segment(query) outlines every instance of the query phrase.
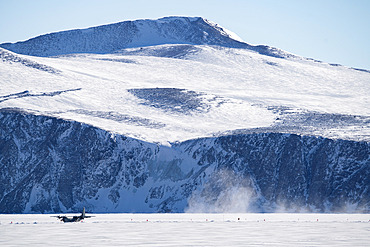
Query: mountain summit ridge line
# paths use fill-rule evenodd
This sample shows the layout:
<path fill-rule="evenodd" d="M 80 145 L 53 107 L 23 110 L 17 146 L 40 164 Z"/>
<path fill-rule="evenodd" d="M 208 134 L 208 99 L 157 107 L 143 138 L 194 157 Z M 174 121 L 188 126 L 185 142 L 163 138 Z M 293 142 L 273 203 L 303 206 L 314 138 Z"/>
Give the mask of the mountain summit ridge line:
<path fill-rule="evenodd" d="M 122 49 L 168 44 L 214 45 L 235 48 L 240 48 L 252 50 L 264 55 L 282 58 L 291 57 L 295 56 L 279 49 L 263 45 L 251 45 L 241 41 L 241 39 L 231 32 L 208 20 L 201 17 L 164 17 L 156 20 L 146 19 L 127 21 L 81 29 L 76 29 L 50 33 L 38 36 L 27 40 L 14 43 L 4 43 L 0 44 L 1 47 L 19 54 L 44 57 L 70 54 L 77 53 L 89 53 L 104 54 L 113 53 Z"/>

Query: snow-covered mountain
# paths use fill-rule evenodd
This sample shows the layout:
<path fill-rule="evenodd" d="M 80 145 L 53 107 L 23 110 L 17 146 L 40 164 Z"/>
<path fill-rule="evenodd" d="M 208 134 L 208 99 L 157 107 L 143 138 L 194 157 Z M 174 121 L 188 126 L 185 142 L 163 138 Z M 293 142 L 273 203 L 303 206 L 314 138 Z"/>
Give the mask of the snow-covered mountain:
<path fill-rule="evenodd" d="M 262 45 L 258 46 L 252 46 L 242 41 L 238 36 L 214 23 L 200 17 L 166 17 L 156 20 L 146 20 L 126 21 L 118 23 L 84 29 L 73 30 L 42 35 L 23 42 L 1 44 L 0 46 L 8 50 L 21 54 L 36 56 L 52 56 L 76 53 L 87 53 L 104 54 L 116 52 L 126 48 L 141 47 L 168 44 L 216 45 L 219 46 L 250 49 L 263 54 L 279 57 L 293 56 L 278 49 Z"/>
<path fill-rule="evenodd" d="M 157 20 L 137 20 L 84 29 L 47 34 L 22 42 L 0 45 L 0 117 L 0 212 L 48 212 L 71 211 L 83 205 L 96 212 L 139 212 L 226 211 L 274 211 L 279 209 L 328 212 L 341 210 L 370 212 L 369 144 L 370 136 L 370 72 L 363 71 L 304 58 L 267 46 L 252 46 L 242 41 L 229 31 L 203 18 L 168 17 Z"/>

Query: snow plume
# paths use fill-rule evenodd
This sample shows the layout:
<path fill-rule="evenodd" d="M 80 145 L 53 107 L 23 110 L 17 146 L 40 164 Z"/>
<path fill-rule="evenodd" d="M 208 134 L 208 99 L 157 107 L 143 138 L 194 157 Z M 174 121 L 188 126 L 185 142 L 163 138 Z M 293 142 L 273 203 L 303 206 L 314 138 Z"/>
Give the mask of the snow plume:
<path fill-rule="evenodd" d="M 331 211 L 335 213 L 339 213 L 362 214 L 367 214 L 370 212 L 370 208 L 366 205 L 359 205 L 359 203 L 347 202 L 349 201 L 345 202 L 344 202 L 342 206 L 337 208 L 333 208 L 335 209 Z M 331 212 L 330 210 L 329 212 Z"/>
<path fill-rule="evenodd" d="M 325 209 L 324 211 L 328 213 L 343 213 L 354 214 L 352 213 L 361 214 L 367 214 L 370 212 L 370 208 L 368 204 L 369 203 L 359 202 L 355 202 L 349 199 L 345 200 L 341 199 L 337 199 L 339 200 L 335 202 L 330 202 L 328 201 L 324 202 Z"/>
<path fill-rule="evenodd" d="M 300 202 L 296 200 L 279 200 L 279 199 L 275 202 L 268 205 L 264 205 L 265 212 L 274 213 L 341 213 L 354 214 L 352 213 L 360 214 L 369 213 L 369 208 L 368 204 L 364 203 L 355 202 L 348 200 L 341 200 L 340 198 L 336 201 L 331 201 L 327 200 L 322 203 L 307 203 L 304 201 Z M 296 201 L 296 203 L 292 203 L 292 201 Z"/>
<path fill-rule="evenodd" d="M 251 179 L 237 175 L 234 171 L 226 170 L 221 170 L 215 172 L 210 175 L 208 180 L 203 184 L 202 188 L 195 190 L 188 200 L 188 208 L 184 210 L 187 213 L 245 213 L 253 211 L 256 200 L 257 197 L 252 185 Z"/>
<path fill-rule="evenodd" d="M 320 212 L 318 211 L 320 210 L 313 206 L 306 205 L 302 202 L 303 203 L 297 203 L 295 204 L 291 202 L 287 202 L 286 200 L 277 200 L 277 202 L 273 203 L 272 202 L 273 206 L 267 207 L 266 205 L 266 211 L 270 213 L 307 213 Z"/>

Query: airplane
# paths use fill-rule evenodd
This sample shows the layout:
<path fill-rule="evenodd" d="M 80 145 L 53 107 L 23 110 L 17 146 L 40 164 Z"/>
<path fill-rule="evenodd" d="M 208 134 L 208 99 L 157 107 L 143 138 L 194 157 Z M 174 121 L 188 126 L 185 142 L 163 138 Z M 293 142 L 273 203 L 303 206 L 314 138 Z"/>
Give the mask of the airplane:
<path fill-rule="evenodd" d="M 78 222 L 86 218 L 96 217 L 94 216 L 86 216 L 85 213 L 85 207 L 84 207 L 82 212 L 80 216 L 66 217 L 68 216 L 52 216 L 50 217 L 55 217 L 64 222 L 64 223 L 69 222 Z"/>

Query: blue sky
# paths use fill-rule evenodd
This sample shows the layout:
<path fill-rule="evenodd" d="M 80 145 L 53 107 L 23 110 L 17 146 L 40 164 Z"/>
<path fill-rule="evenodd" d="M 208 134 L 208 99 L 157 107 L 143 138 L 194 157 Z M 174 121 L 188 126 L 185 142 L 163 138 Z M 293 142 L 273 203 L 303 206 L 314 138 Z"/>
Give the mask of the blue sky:
<path fill-rule="evenodd" d="M 128 20 L 147 18 L 154 19 L 165 16 L 179 15 L 184 16 L 201 16 L 213 21 L 237 34 L 246 42 L 252 44 L 264 44 L 276 47 L 301 56 L 313 58 L 331 63 L 337 63 L 352 67 L 370 69 L 370 0 L 226 0 L 186 0 L 182 1 L 172 0 L 67 0 L 60 1 L 53 0 L 0 0 L 0 43 L 20 41 L 43 34 L 57 31 L 94 26 Z"/>

